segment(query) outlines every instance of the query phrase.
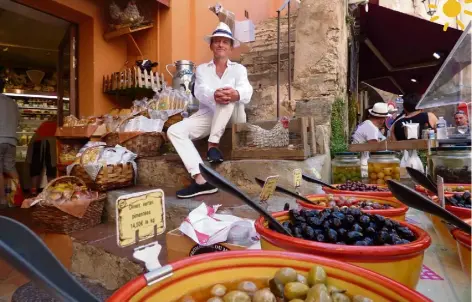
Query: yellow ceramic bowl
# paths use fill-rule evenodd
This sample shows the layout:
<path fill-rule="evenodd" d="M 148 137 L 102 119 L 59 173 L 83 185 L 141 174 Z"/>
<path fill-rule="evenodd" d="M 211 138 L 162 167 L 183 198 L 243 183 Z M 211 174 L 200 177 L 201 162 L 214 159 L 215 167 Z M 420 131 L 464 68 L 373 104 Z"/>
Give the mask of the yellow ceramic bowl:
<path fill-rule="evenodd" d="M 233 281 L 248 279 L 271 279 L 277 270 L 283 267 L 291 267 L 306 275 L 309 269 L 315 265 L 319 265 L 324 268 L 328 276 L 328 283 L 337 287 L 346 289 L 350 295 L 362 295 L 377 302 L 388 301 L 406 302 L 411 301 L 432 301 L 422 295 L 392 280 L 370 271 L 335 260 L 303 254 L 285 252 L 263 251 L 237 251 L 229 252 L 214 253 L 188 258 L 166 266 L 154 272 L 148 273 L 129 282 L 111 296 L 108 302 L 138 301 L 142 302 L 147 301 L 169 302 L 177 300 L 188 293 L 207 288 L 219 283 L 225 283 Z M 151 285 L 153 277 L 161 280 Z"/>
<path fill-rule="evenodd" d="M 462 268 L 466 275 L 470 277 L 471 275 L 471 236 L 463 231 L 455 228 L 452 232 L 453 237 L 457 240 L 457 248 Z M 465 221 L 469 224 L 471 224 L 471 218 Z"/>
<path fill-rule="evenodd" d="M 452 229 L 451 227 L 440 218 L 434 215 L 428 215 L 433 225 L 433 227 L 439 239 L 443 245 L 452 250 L 457 250 L 456 241 L 454 238 L 451 233 Z"/>
<path fill-rule="evenodd" d="M 408 244 L 384 246 L 363 246 L 341 245 L 306 240 L 287 236 L 267 228 L 267 223 L 263 217 L 260 217 L 255 224 L 256 231 L 261 235 L 261 246 L 263 250 L 282 250 L 316 255 L 351 263 L 381 274 L 407 286 L 410 288 L 415 289 L 420 277 L 424 255 L 424 251 L 431 245 L 431 237 L 422 229 L 406 222 L 399 221 L 400 224 L 409 228 L 415 233 L 417 240 Z M 282 222 L 289 219 L 288 211 L 271 214 L 278 220 Z"/>
<path fill-rule="evenodd" d="M 387 204 L 392 206 L 395 208 L 387 209 L 368 210 L 362 209 L 363 212 L 374 215 L 376 214 L 396 220 L 405 221 L 406 212 L 408 211 L 408 207 L 396 199 L 395 198 L 379 197 L 372 196 L 366 195 L 359 196 L 351 194 L 334 194 L 335 200 L 338 200 L 340 196 L 349 197 L 355 197 L 360 200 L 367 200 L 381 204 Z M 301 207 L 309 209 L 322 210 L 328 207 L 305 202 L 301 200 L 297 200 L 297 202 Z M 308 199 L 312 201 L 319 202 L 323 201 L 324 203 L 327 199 L 327 194 L 313 194 L 305 196 Z"/>

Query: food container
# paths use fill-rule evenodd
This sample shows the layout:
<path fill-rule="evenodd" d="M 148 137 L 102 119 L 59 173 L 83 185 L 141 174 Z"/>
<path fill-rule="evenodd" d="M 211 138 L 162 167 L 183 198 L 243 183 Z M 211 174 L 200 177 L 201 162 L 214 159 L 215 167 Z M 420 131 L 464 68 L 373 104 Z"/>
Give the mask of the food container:
<path fill-rule="evenodd" d="M 457 248 L 462 268 L 465 274 L 470 278 L 471 274 L 471 236 L 463 231 L 457 228 L 452 231 L 452 235 L 456 240 Z M 469 224 L 471 224 L 471 220 L 470 218 L 465 221 Z"/>
<path fill-rule="evenodd" d="M 430 219 L 432 223 L 434 230 L 438 236 L 438 238 L 441 244 L 454 251 L 457 249 L 456 242 L 454 238 L 451 233 L 452 229 L 453 228 L 440 218 L 434 215 L 429 214 Z"/>
<path fill-rule="evenodd" d="M 471 172 L 471 146 L 450 146 L 448 147 L 444 147 L 432 148 L 431 160 L 433 164 L 433 179 L 436 180 L 438 175 L 444 178 L 444 183 L 464 183 L 468 184 L 472 183 Z"/>
<path fill-rule="evenodd" d="M 328 194 L 342 195 L 363 196 L 387 197 L 389 197 L 393 199 L 393 194 L 389 191 L 382 192 L 368 191 L 351 191 L 332 189 L 328 187 L 322 187 L 323 191 Z M 387 185 L 368 184 L 371 185 L 375 185 L 380 188 L 388 188 Z M 332 186 L 336 187 L 340 186 L 340 184 L 333 184 Z"/>
<path fill-rule="evenodd" d="M 458 193 L 462 193 L 466 191 L 471 191 L 472 185 L 470 184 L 450 183 L 446 183 L 444 184 L 445 192 L 446 196 L 451 195 Z M 415 189 L 417 192 L 424 193 L 424 194 L 430 196 L 435 194 L 431 192 L 422 186 L 420 185 L 415 185 Z"/>
<path fill-rule="evenodd" d="M 332 183 L 343 183 L 348 180 L 355 181 L 361 181 L 361 163 L 359 158 L 359 154 L 354 152 L 343 152 L 339 153 L 335 153 L 334 158 L 331 165 L 332 171 Z"/>
<path fill-rule="evenodd" d="M 339 261 L 310 255 L 294 253 L 270 251 L 236 251 L 203 255 L 185 259 L 163 267 L 155 271 L 140 276 L 126 284 L 109 298 L 107 302 L 138 301 L 176 301 L 187 293 L 194 292 L 202 288 L 207 288 L 216 284 L 224 284 L 235 280 L 254 279 L 270 279 L 279 268 L 286 267 L 294 267 L 298 272 L 306 274 L 315 264 L 323 267 L 327 274 L 329 284 L 346 290 L 351 295 L 362 295 L 377 302 L 390 301 L 432 301 L 419 293 L 385 277 L 365 269 L 361 268 Z"/>
<path fill-rule="evenodd" d="M 321 256 L 346 262 L 362 267 L 381 274 L 407 286 L 408 287 L 414 289 L 419 281 L 425 250 L 431 245 L 431 238 L 424 230 L 411 224 L 404 222 L 399 222 L 402 226 L 406 226 L 415 233 L 417 240 L 407 244 L 384 246 L 360 246 L 340 245 L 327 243 L 323 243 L 296 238 L 281 234 L 275 231 L 268 229 L 267 223 L 262 216 L 255 222 L 255 227 L 261 238 L 261 246 L 263 250 L 281 250 Z M 278 220 L 282 222 L 289 219 L 288 211 L 284 211 L 271 214 Z"/>
<path fill-rule="evenodd" d="M 400 160 L 396 157 L 396 153 L 391 151 L 381 151 L 377 152 L 371 152 L 370 157 L 368 161 L 368 173 L 369 183 L 383 185 L 386 183 L 386 180 L 394 179 L 395 180 L 400 180 Z"/>
<path fill-rule="evenodd" d="M 357 199 L 363 200 L 365 199 L 382 204 L 388 204 L 394 207 L 393 209 L 383 209 L 369 210 L 361 209 L 362 211 L 373 215 L 376 214 L 393 219 L 403 221 L 405 220 L 406 212 L 408 211 L 408 207 L 395 199 L 378 197 L 374 196 L 354 196 L 350 194 L 335 195 L 335 199 L 341 196 L 348 197 L 358 197 Z M 297 202 L 301 207 L 309 209 L 320 210 L 320 211 L 328 207 L 314 204 L 310 204 L 306 202 L 301 200 L 297 200 Z M 305 196 L 307 199 L 315 201 L 323 201 L 327 199 L 327 195 L 323 194 L 315 194 L 311 195 Z"/>

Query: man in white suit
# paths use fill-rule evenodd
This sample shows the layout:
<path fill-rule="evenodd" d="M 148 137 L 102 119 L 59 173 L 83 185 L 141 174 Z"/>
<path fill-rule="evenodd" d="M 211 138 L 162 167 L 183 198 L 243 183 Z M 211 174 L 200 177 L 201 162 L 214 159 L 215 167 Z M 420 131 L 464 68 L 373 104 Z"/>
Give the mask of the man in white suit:
<path fill-rule="evenodd" d="M 230 120 L 234 122 L 246 122 L 246 116 L 244 112 L 244 105 L 249 103 L 253 93 L 253 89 L 248 80 L 246 67 L 229 60 L 229 55 L 234 47 L 238 47 L 240 43 L 235 39 L 229 27 L 224 23 L 220 23 L 213 33 L 204 39 L 209 43 L 214 56 L 212 61 L 197 66 L 194 93 L 200 104 L 199 110 L 192 116 L 171 126 L 166 133 L 193 179 L 191 186 L 177 192 L 177 198 L 189 198 L 200 195 L 217 193 L 217 189 L 205 181 L 199 170 L 199 164 L 203 162 L 192 141 L 203 138 L 209 135 L 207 157 L 208 161 L 212 163 L 218 163 L 223 161 L 223 156 L 218 148 L 220 139 L 224 132 Z"/>

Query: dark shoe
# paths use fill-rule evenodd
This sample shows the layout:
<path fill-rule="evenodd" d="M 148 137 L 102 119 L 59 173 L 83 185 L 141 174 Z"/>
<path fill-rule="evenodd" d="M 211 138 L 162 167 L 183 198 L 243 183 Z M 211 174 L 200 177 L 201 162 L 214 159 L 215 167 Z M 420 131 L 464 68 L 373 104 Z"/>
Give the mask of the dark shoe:
<path fill-rule="evenodd" d="M 187 198 L 191 198 L 196 196 L 203 195 L 213 194 L 218 192 L 217 188 L 208 183 L 206 183 L 202 185 L 197 184 L 194 180 L 191 185 L 188 187 L 177 192 L 177 197 L 182 199 Z"/>
<path fill-rule="evenodd" d="M 211 147 L 207 152 L 207 160 L 211 163 L 219 163 L 223 162 L 223 157 L 219 149 L 215 147 Z"/>

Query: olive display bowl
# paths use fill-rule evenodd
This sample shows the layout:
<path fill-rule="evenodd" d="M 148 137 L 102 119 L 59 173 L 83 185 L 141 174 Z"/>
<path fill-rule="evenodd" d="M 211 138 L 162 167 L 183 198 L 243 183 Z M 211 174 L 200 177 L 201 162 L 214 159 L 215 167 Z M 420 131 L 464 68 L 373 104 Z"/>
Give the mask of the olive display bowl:
<path fill-rule="evenodd" d="M 255 221 L 255 227 L 261 238 L 261 246 L 263 250 L 269 250 L 288 251 L 321 256 L 353 264 L 370 270 L 385 276 L 405 285 L 410 288 L 415 289 L 420 277 L 425 250 L 431 245 L 431 238 L 428 233 L 416 226 L 402 221 L 398 221 L 401 225 L 409 228 L 415 235 L 417 239 L 411 243 L 398 245 L 380 246 L 363 246 L 341 245 L 319 242 L 296 238 L 281 234 L 268 228 L 266 221 L 262 216 Z M 289 211 L 272 213 L 273 217 L 282 222 L 289 220 Z"/>
<path fill-rule="evenodd" d="M 408 211 L 408 207 L 396 199 L 394 198 L 386 198 L 374 196 L 364 195 L 360 196 L 351 194 L 335 194 L 334 197 L 335 199 L 341 196 L 346 197 L 355 197 L 362 200 L 367 200 L 375 202 L 382 204 L 388 204 L 394 207 L 390 209 L 381 209 L 365 210 L 361 208 L 361 211 L 372 215 L 376 214 L 393 219 L 397 220 L 404 221 L 406 216 L 406 212 Z M 322 210 L 328 208 L 327 206 L 322 206 L 305 202 L 301 200 L 297 200 L 298 205 L 304 208 L 314 210 Z M 326 199 L 329 196 L 325 194 L 314 194 L 305 196 L 308 200 L 317 201 Z"/>
<path fill-rule="evenodd" d="M 277 270 L 284 267 L 291 267 L 306 275 L 310 268 L 317 264 L 326 271 L 328 284 L 344 289 L 351 295 L 361 295 L 377 302 L 390 301 L 432 301 L 419 293 L 395 281 L 368 270 L 336 260 L 311 255 L 277 251 L 267 251 L 247 250 L 245 251 L 233 251 L 205 254 L 184 259 L 163 267 L 157 270 L 140 276 L 124 285 L 109 298 L 108 302 L 137 301 L 149 301 L 169 302 L 176 301 L 186 294 L 210 287 L 216 284 L 223 284 L 234 281 L 247 279 L 272 278 Z M 153 283 L 152 279 L 156 277 L 158 281 Z"/>
<path fill-rule="evenodd" d="M 471 276 L 471 236 L 463 231 L 456 228 L 452 230 L 452 237 L 456 240 L 457 248 L 462 268 L 465 274 L 470 278 Z M 469 224 L 471 224 L 471 218 L 464 220 Z"/>
<path fill-rule="evenodd" d="M 325 193 L 330 194 L 354 194 L 360 196 L 367 196 L 386 197 L 393 197 L 393 194 L 389 191 L 382 192 L 370 191 L 351 191 L 335 189 L 323 186 L 322 188 Z M 369 184 L 366 185 L 374 186 L 374 185 L 380 188 L 389 188 L 385 185 Z M 337 187 L 343 184 L 333 184 L 332 186 Z"/>

